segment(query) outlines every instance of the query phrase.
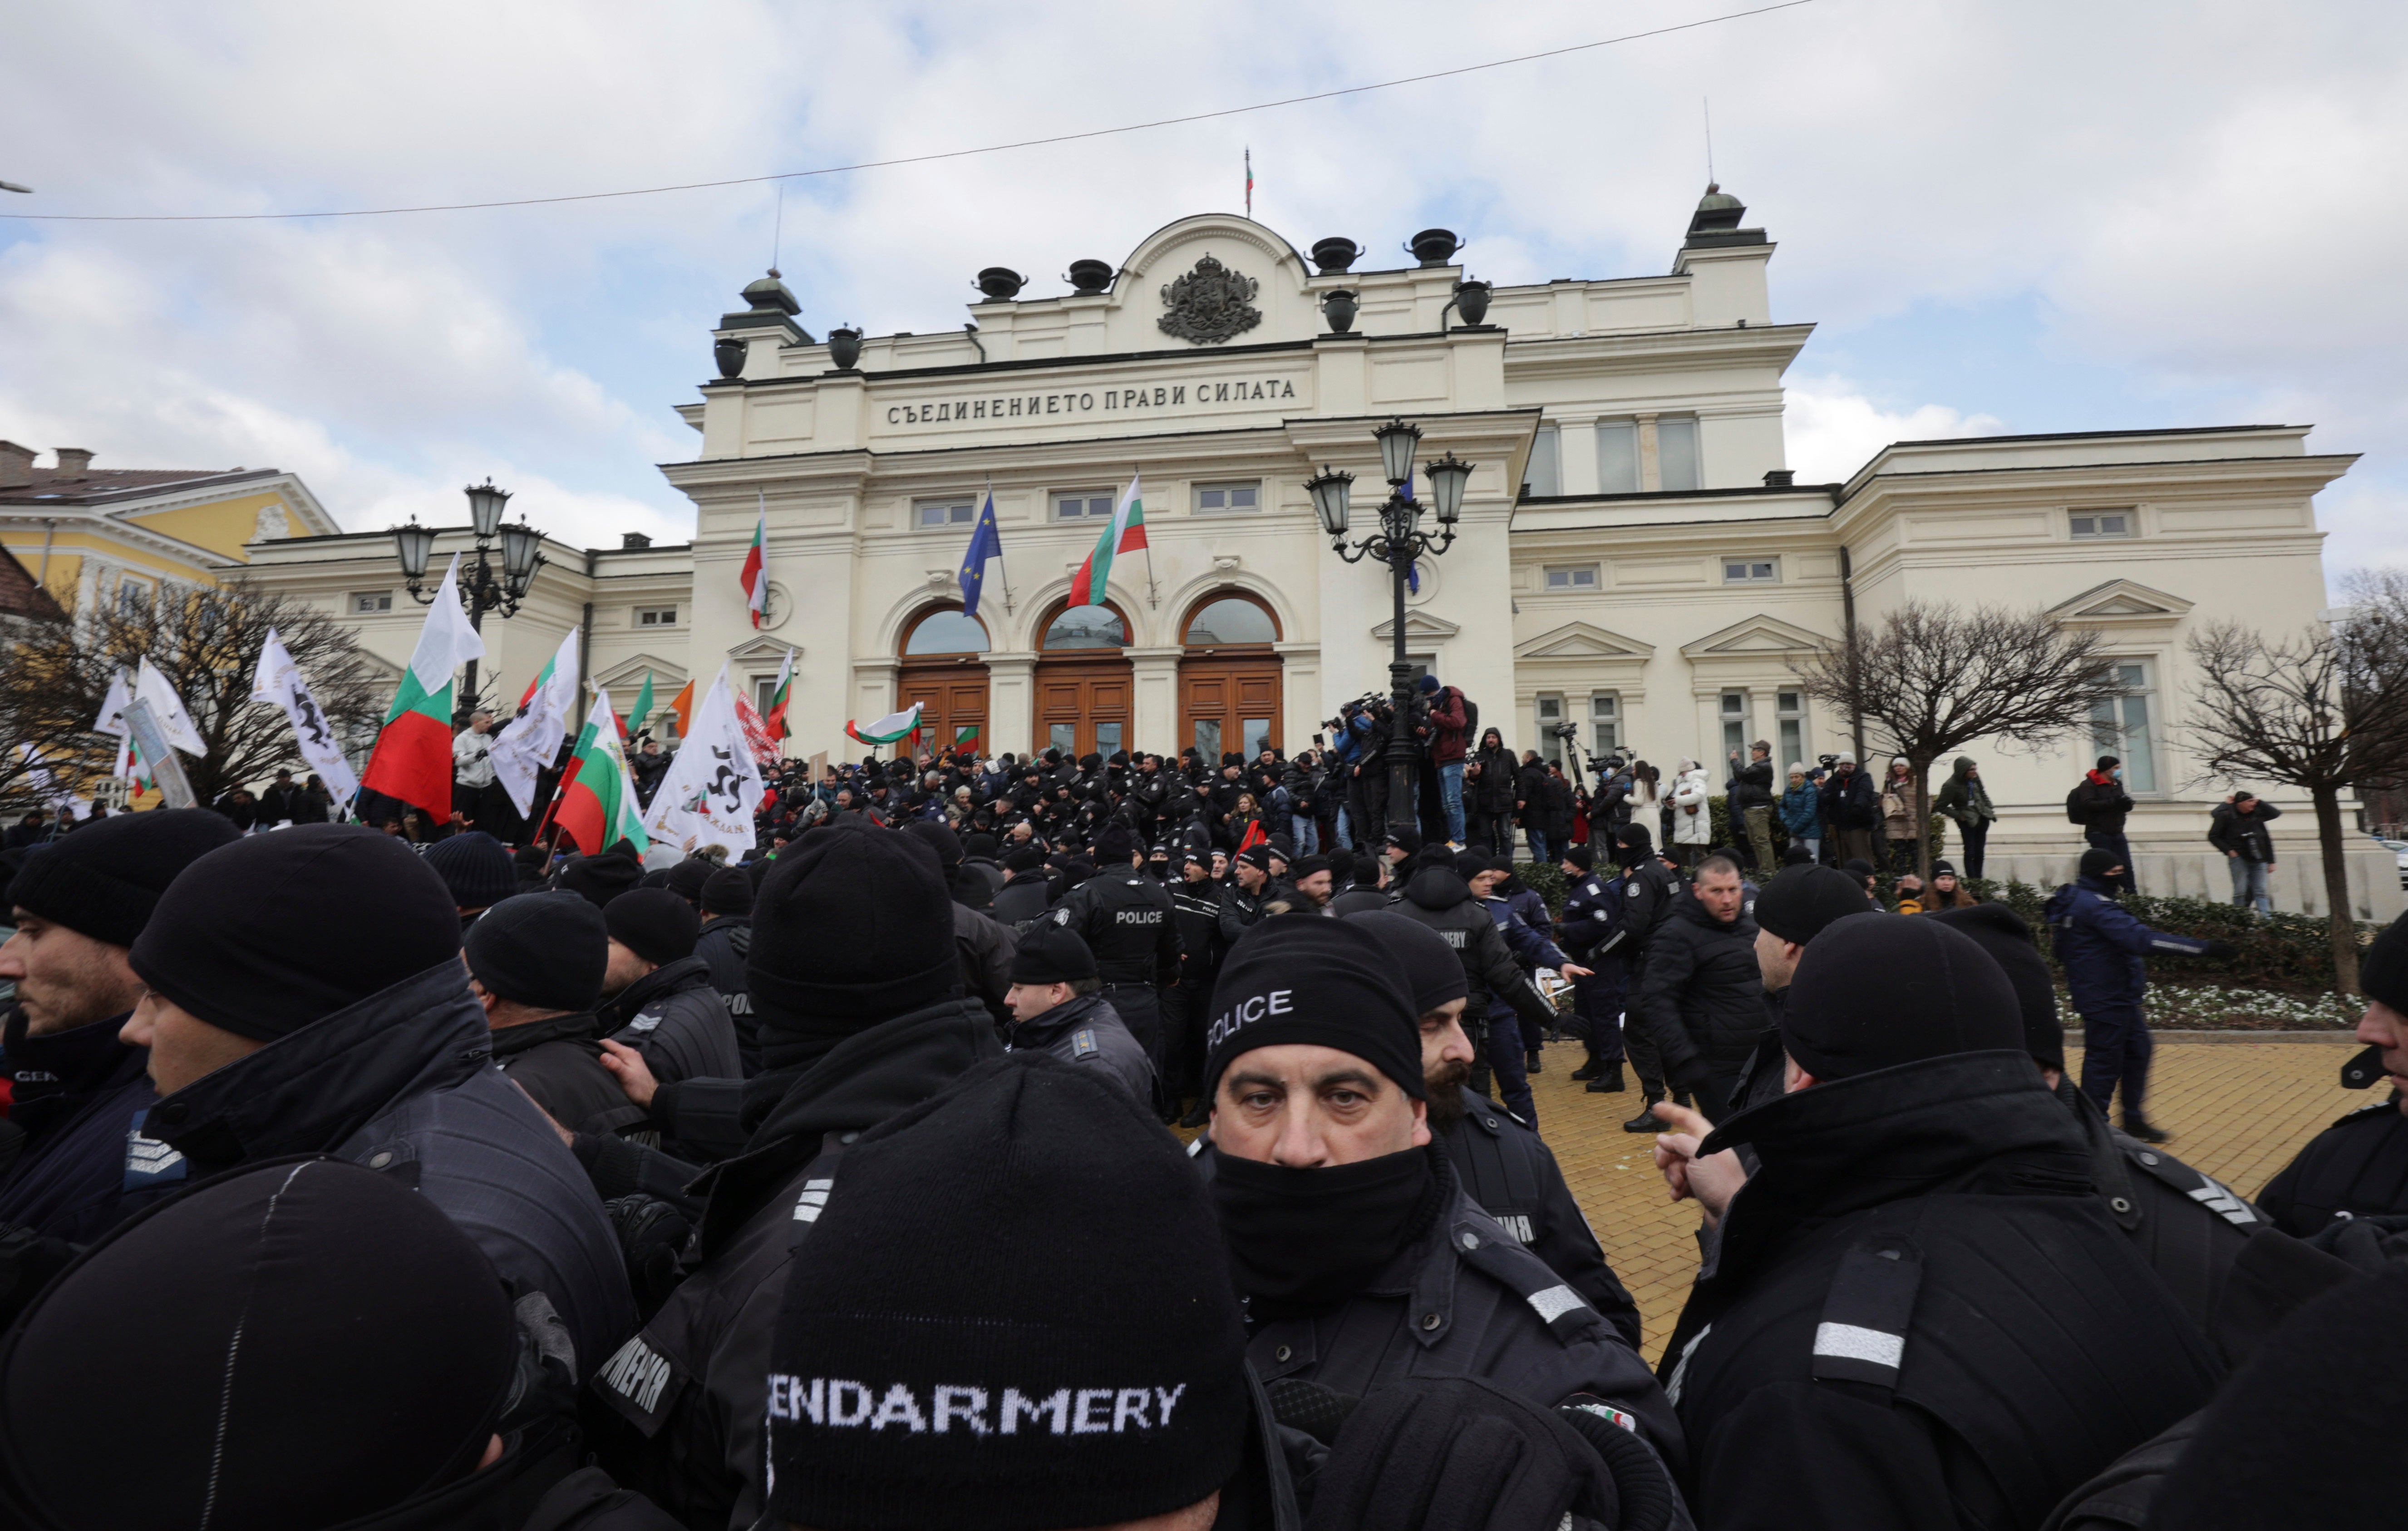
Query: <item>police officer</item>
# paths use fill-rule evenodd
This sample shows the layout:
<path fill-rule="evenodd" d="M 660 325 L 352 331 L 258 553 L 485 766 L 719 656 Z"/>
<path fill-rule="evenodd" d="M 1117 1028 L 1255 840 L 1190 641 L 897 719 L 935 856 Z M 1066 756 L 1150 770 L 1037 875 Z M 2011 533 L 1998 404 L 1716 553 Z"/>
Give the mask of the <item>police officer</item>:
<path fill-rule="evenodd" d="M 755 890 L 752 878 L 742 869 L 727 868 L 713 872 L 701 889 L 701 924 L 694 953 L 704 960 L 736 1031 L 743 1076 L 748 1078 L 760 1071 L 760 1049 L 744 965 L 752 936 L 751 915 Z"/>
<path fill-rule="evenodd" d="M 1617 955 L 1601 960 L 1586 975 L 1573 979 L 1573 1009 L 1584 1024 L 1587 1062 L 1570 1076 L 1584 1083 L 1589 1092 L 1622 1092 L 1626 1088 L 1623 1068 L 1625 1050 L 1620 1021 L 1625 1001 L 1627 960 Z M 1621 875 L 1601 875 L 1595 870 L 1593 847 L 1585 844 L 1568 846 L 1558 866 L 1566 880 L 1566 896 L 1556 926 L 1558 944 L 1576 956 L 1584 956 L 1603 945 L 1626 918 Z"/>
<path fill-rule="evenodd" d="M 1466 1015 L 1481 1033 L 1472 1039 L 1483 1050 L 1472 1076 L 1476 1087 L 1485 1090 L 1490 1065 L 1498 1066 L 1503 1089 L 1512 1090 L 1522 1062 L 1518 1035 L 1508 1046 L 1486 1048 L 1486 1018 L 1499 1003 L 1535 1032 L 1551 1018 L 1553 1011 L 1532 987 L 1494 919 L 1455 868 L 1455 859 L 1442 844 L 1426 850 L 1391 911 L 1438 932 L 1459 955 L 1468 975 L 1469 994 Z M 1526 1079 L 1519 1087 L 1526 1098 Z"/>
<path fill-rule="evenodd" d="M 1661 1374 L 1691 1444 L 1691 1503 L 1703 1525 L 2031 1526 L 2096 1470 L 2200 1406 L 2220 1372 L 2204 1336 L 2147 1270 L 2092 1192 L 2083 1134 L 2052 1097 L 2027 1055 L 2014 988 L 1972 940 L 1939 921 L 1876 917 L 1842 919 L 1819 932 L 1799 960 L 1781 1021 L 1788 1094 L 1733 1119 L 1700 1146 L 1707 1152 L 1750 1144 L 1763 1167 L 1715 1221 L 1706 1263 L 1667 1350 Z"/>
<path fill-rule="evenodd" d="M 1541 929 L 1527 922 L 1499 888 L 1513 875 L 1510 858 L 1484 858 L 1468 850 L 1456 859 L 1460 875 L 1507 943 L 1527 986 L 1535 991 L 1534 974 L 1541 967 L 1554 969 L 1568 978 L 1578 978 L 1590 971 L 1570 960 Z M 1556 1015 L 1549 1004 L 1541 1020 L 1526 1020 L 1515 1014 L 1511 994 L 1492 991 L 1485 1016 L 1485 1054 L 1504 1103 L 1526 1126 L 1537 1127 L 1536 1105 L 1527 1081 L 1544 1027 L 1553 1027 Z M 1540 919 L 1545 921 L 1543 901 L 1538 901 Z"/>
<path fill-rule="evenodd" d="M 1214 975 L 1222 950 L 1219 940 L 1220 887 L 1211 880 L 1209 853 L 1197 850 L 1179 851 L 1179 880 L 1169 888 L 1182 954 L 1179 981 L 1165 997 L 1162 1072 L 1166 1111 L 1195 1098 L 1193 1119 L 1180 1118 L 1180 1124 L 1192 1130 L 1202 1125 L 1208 1103 L 1197 1098 L 1204 1057 L 1203 1031 Z"/>
<path fill-rule="evenodd" d="M 2369 1046 L 2344 1069 L 2343 1084 L 2363 1090 L 2381 1078 L 2392 1086 L 2391 1096 L 2345 1115 L 2311 1141 L 2261 1192 L 2258 1203 L 2278 1226 L 2301 1237 L 2315 1234 L 2336 1220 L 2358 1217 L 2408 1214 L 2408 917 L 2394 921 L 2370 946 L 2361 966 L 2360 988 L 2369 1002 L 2357 1029 L 2357 1038 Z"/>
<path fill-rule="evenodd" d="M 1357 1397 L 1411 1377 L 1475 1376 L 1547 1408 L 1581 1393 L 1598 1399 L 1667 1456 L 1679 1455 L 1679 1437 L 1661 1394 L 1621 1333 L 1468 1196 L 1447 1153 L 1433 1146 L 1416 1018 L 1385 945 L 1354 918 L 1268 920 L 1233 949 L 1215 992 L 1207 1086 L 1212 1090 L 1213 1193 L 1236 1284 L 1247 1303 L 1248 1355 L 1269 1385 L 1293 1378 Z"/>
<path fill-rule="evenodd" d="M 463 946 L 471 986 L 491 1029 L 494 1063 L 566 1131 L 609 1133 L 641 1120 L 643 1113 L 625 1100 L 611 1072 L 602 1064 L 595 1009 L 611 955 L 605 916 L 581 898 L 554 892 L 517 895 L 494 905 L 469 931 Z M 638 896 L 629 895 L 614 902 L 614 908 Z"/>
<path fill-rule="evenodd" d="M 2064 972 L 2072 1004 L 2085 1021 L 2083 1087 L 2104 1113 L 2110 1108 L 2119 1079 L 2123 1089 L 2123 1130 L 2151 1144 L 2166 1142 L 2166 1134 L 2146 1120 L 2143 1103 L 2153 1041 L 2143 1009 L 2146 988 L 2145 955 L 2169 954 L 2229 958 L 2235 949 L 2228 943 L 2159 932 L 2143 924 L 2115 903 L 2117 888 L 2129 885 L 2125 858 L 2108 849 L 2093 848 L 2082 854 L 2077 883 L 2060 886 L 2044 907 L 2043 917 L 2051 928 L 2053 951 Z"/>
<path fill-rule="evenodd" d="M 638 888 L 613 900 L 601 914 L 609 934 L 609 961 L 600 988 L 605 1002 L 595 1010 L 602 1034 L 620 1046 L 639 1051 L 654 1078 L 666 1083 L 687 1078 L 740 1078 L 743 1066 L 735 1025 L 711 978 L 709 962 L 695 954 L 700 930 L 698 914 L 666 888 Z"/>
<path fill-rule="evenodd" d="M 1270 884 L 1271 851 L 1268 845 L 1258 844 L 1230 858 L 1227 879 L 1221 888 L 1215 927 L 1225 954 L 1250 928 L 1263 917 L 1263 904 Z"/>
<path fill-rule="evenodd" d="M 1049 923 L 1080 935 L 1093 953 L 1106 998 L 1144 1049 L 1158 1076 L 1164 1052 L 1161 994 L 1180 980 L 1182 948 L 1171 896 L 1163 884 L 1144 874 L 1140 845 L 1125 823 L 1107 823 L 1096 837 L 1097 874 L 1075 888 L 1047 917 Z"/>
<path fill-rule="evenodd" d="M 1678 877 L 1653 853 L 1651 834 L 1645 825 L 1633 821 L 1615 829 L 1613 842 L 1615 859 L 1622 868 L 1623 915 L 1589 958 L 1591 965 L 1616 960 L 1624 966 L 1626 1007 L 1642 979 L 1647 951 L 1659 929 L 1687 892 Z M 1653 1134 L 1662 1129 L 1651 1107 L 1667 1094 L 1663 1067 L 1654 1042 L 1642 1027 L 1626 1026 L 1622 1035 L 1643 1094 L 1638 1114 L 1621 1126 L 1625 1132 Z"/>
<path fill-rule="evenodd" d="M 1707 1116 L 1717 1120 L 1727 1115 L 1727 1094 L 1755 1047 L 1765 1020 L 1764 989 L 1754 949 L 1758 931 L 1742 907 L 1746 894 L 1741 870 L 1731 853 L 1717 851 L 1699 861 L 1694 885 L 1653 941 L 1633 1008 L 1641 1028 L 1651 1033 L 1677 1101 L 1693 1094 Z"/>
<path fill-rule="evenodd" d="M 947 886 L 955 890 L 953 917 L 966 992 L 984 1003 L 1000 1026 L 1009 1024 L 1010 1013 L 1004 996 L 1010 986 L 1010 966 L 1016 942 L 1016 933 L 992 916 L 992 899 L 984 897 L 984 882 L 971 874 L 972 891 L 979 896 L 979 903 L 966 902 L 959 891 L 964 882 L 964 843 L 953 830 L 941 822 L 916 819 L 903 829 L 933 850 Z"/>
<path fill-rule="evenodd" d="M 1101 990 L 1097 961 L 1083 940 L 1072 931 L 1041 925 L 1015 951 L 1009 999 L 1014 1021 L 1007 1045 L 1010 1051 L 1043 1051 L 1074 1065 L 1101 1067 L 1143 1105 L 1154 1106 L 1157 1087 L 1153 1063 Z"/>

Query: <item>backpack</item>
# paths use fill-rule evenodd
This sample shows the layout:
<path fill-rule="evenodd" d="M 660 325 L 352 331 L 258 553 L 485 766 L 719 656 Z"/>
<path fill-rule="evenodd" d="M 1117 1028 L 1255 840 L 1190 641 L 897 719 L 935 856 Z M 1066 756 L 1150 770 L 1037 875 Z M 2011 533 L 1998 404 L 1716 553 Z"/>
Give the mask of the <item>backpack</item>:
<path fill-rule="evenodd" d="M 2086 825 L 2089 816 L 2088 807 L 2083 800 L 2084 791 L 2089 784 L 2086 781 L 2074 787 L 2067 796 L 2065 806 L 2068 820 L 2076 825 Z"/>
<path fill-rule="evenodd" d="M 1463 737 L 1474 749 L 1481 735 L 1478 704 L 1458 690 L 1457 694 L 1461 699 L 1466 720 Z"/>

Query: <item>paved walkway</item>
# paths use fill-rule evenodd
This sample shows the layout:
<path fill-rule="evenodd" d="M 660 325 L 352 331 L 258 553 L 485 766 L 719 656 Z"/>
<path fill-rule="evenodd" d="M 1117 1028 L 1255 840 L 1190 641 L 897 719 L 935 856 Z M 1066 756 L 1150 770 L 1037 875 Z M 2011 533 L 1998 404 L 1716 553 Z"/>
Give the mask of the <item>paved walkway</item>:
<path fill-rule="evenodd" d="M 2159 1042 L 2153 1069 L 2151 1116 L 2174 1136 L 2169 1147 L 2186 1162 L 2253 1197 L 2315 1133 L 2372 1097 L 2338 1086 L 2340 1066 L 2358 1046 L 2344 1032 L 2329 1038 L 2272 1042 Z M 1697 1210 L 1692 1203 L 1672 1204 L 1650 1156 L 1653 1138 L 1618 1130 L 1638 1107 L 1636 1086 L 1622 1095 L 1591 1095 L 1567 1076 L 1584 1056 L 1577 1043 L 1567 1041 L 1547 1047 L 1545 1071 L 1532 1080 L 1543 1132 L 1617 1274 L 1637 1298 L 1644 1320 L 1646 1358 L 1655 1363 L 1677 1319 L 1696 1267 Z M 2078 1049 L 2069 1060 L 2078 1076 Z"/>

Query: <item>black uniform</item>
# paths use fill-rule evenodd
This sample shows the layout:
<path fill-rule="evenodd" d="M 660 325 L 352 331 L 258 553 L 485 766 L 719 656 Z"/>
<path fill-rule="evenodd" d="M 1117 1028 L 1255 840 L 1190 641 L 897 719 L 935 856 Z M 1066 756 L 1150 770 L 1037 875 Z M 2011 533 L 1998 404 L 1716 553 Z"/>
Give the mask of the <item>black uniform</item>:
<path fill-rule="evenodd" d="M 750 915 L 716 916 L 704 922 L 693 954 L 705 961 L 736 1032 L 743 1077 L 750 1077 L 761 1069 L 760 1050 L 745 964 L 751 943 L 752 926 Z"/>
<path fill-rule="evenodd" d="M 1692 896 L 1679 900 L 1650 943 L 1644 975 L 1637 988 L 1632 1009 L 1658 1052 L 1667 1079 L 1677 1087 L 1700 1090 L 1702 1108 L 1713 1119 L 1727 1114 L 1723 1105 L 1767 1025 L 1761 973 L 1753 951 L 1757 928 L 1743 912 L 1727 924 L 1715 920 L 1701 902 Z"/>
<path fill-rule="evenodd" d="M 2390 1100 L 2372 1104 L 2339 1119 L 2309 1143 L 2260 1192 L 2257 1202 L 2278 1228 L 2298 1236 L 2311 1236 L 2338 1218 L 2408 1214 L 2408 1117 L 2401 1111 L 2397 1092 Z"/>
<path fill-rule="evenodd" d="M 956 902 L 952 911 L 965 993 L 983 1003 L 999 1026 L 1010 1024 L 1010 1010 L 1004 1000 L 1010 987 L 1010 969 L 1017 946 L 1017 933 L 982 911 Z"/>
<path fill-rule="evenodd" d="M 1762 1166 L 1732 1201 L 1665 1355 L 1663 1377 L 1691 1444 L 1691 1507 L 1712 1527 L 2033 1527 L 2075 1486 L 2204 1402 L 2220 1370 L 2203 1336 L 2149 1273 L 2093 1192 L 2087 1142 L 2021 1052 L 1980 1051 L 1914 1062 L 1792 1093 L 1737 1118 L 1700 1147 L 1709 1152 L 1749 1142 Z"/>
<path fill-rule="evenodd" d="M 1203 1062 L 1206 1017 L 1220 955 L 1218 932 L 1220 886 L 1208 879 L 1193 882 L 1183 879 L 1165 885 L 1171 898 L 1175 926 L 1182 952 L 1179 980 L 1164 996 L 1160 1076 L 1168 1103 L 1191 1096 L 1199 1087 Z"/>
<path fill-rule="evenodd" d="M 995 896 L 992 917 L 998 923 L 1016 931 L 1042 917 L 1053 901 L 1053 884 L 1051 875 L 1042 870 L 1016 874 Z"/>
<path fill-rule="evenodd" d="M 1182 946 L 1171 894 L 1162 883 L 1133 868 L 1101 872 L 1071 892 L 1047 917 L 1052 922 L 1081 935 L 1094 955 L 1104 995 L 1160 1072 L 1163 1046 L 1161 991 L 1180 980 Z"/>
<path fill-rule="evenodd" d="M 646 1111 L 629 1102 L 614 1077 L 601 1062 L 596 1017 L 592 1012 L 556 1017 L 497 1030 L 492 1033 L 494 1063 L 551 1117 L 569 1131 L 608 1134 L 643 1119 Z"/>
<path fill-rule="evenodd" d="M 1624 912 L 1616 926 L 1581 964 L 1602 970 L 1604 962 L 1618 960 L 1624 965 L 1625 1012 L 1643 981 L 1647 951 L 1679 900 L 1691 897 L 1685 884 L 1651 853 L 1644 853 L 1622 874 Z M 1625 1023 L 1623 1040 L 1648 1100 L 1660 1099 L 1665 1092 L 1664 1066 L 1654 1043 L 1642 1025 Z"/>
<path fill-rule="evenodd" d="M 640 1052 L 656 1080 L 664 1083 L 687 1078 L 740 1078 L 743 1065 L 736 1028 L 714 981 L 708 960 L 696 955 L 668 962 L 639 978 L 598 1008 L 603 1035 Z"/>
<path fill-rule="evenodd" d="M 1070 1064 L 1100 1067 L 1118 1080 L 1141 1105 L 1152 1106 L 1155 1093 L 1155 1073 L 1149 1057 L 1103 994 L 1082 995 L 1026 1021 L 1015 1022 L 1008 1039 L 1008 1051 L 1044 1051 Z"/>
<path fill-rule="evenodd" d="M 1532 989 L 1487 908 L 1472 895 L 1461 877 L 1444 867 L 1426 867 L 1408 882 L 1402 898 L 1388 909 L 1437 931 L 1464 961 L 1469 987 L 1464 1015 L 1468 1020 L 1484 1017 L 1493 998 L 1511 1007 L 1519 1018 L 1542 1029 L 1553 1017 L 1552 1007 Z"/>
<path fill-rule="evenodd" d="M 1263 903 L 1272 886 L 1267 879 L 1260 893 L 1248 892 L 1238 880 L 1234 870 L 1221 888 L 1216 916 L 1216 931 L 1220 950 L 1226 953 L 1248 929 L 1263 917 Z"/>
<path fill-rule="evenodd" d="M 1467 1114 L 1461 1119 L 1432 1123 L 1465 1191 L 1478 1206 L 1612 1323 L 1634 1349 L 1641 1343 L 1641 1319 L 1633 1298 L 1612 1273 L 1554 1156 L 1538 1134 L 1484 1097 L 1466 1090 Z"/>

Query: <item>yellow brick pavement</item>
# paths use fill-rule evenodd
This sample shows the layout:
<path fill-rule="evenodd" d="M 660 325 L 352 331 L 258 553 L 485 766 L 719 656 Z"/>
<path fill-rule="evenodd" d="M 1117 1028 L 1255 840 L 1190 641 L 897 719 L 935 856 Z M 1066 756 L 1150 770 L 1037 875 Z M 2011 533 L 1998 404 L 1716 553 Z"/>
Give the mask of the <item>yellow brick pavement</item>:
<path fill-rule="evenodd" d="M 2253 1197 L 2315 1133 L 2371 1097 L 2338 1086 L 2339 1069 L 2357 1045 L 2343 1032 L 2330 1039 L 2273 1042 L 2158 1042 L 2152 1079 L 2151 1116 L 2174 1136 L 2170 1148 L 2185 1161 Z M 1637 1298 L 1644 1320 L 1646 1358 L 1656 1362 L 1678 1317 L 1696 1267 L 1698 1214 L 1693 1204 L 1672 1204 L 1651 1161 L 1652 1137 L 1620 1132 L 1619 1123 L 1636 1113 L 1637 1091 L 1592 1095 L 1567 1076 L 1583 1058 L 1578 1044 L 1568 1041 L 1546 1047 L 1545 1070 L 1532 1081 L 1542 1131 L 1617 1274 Z M 2078 1075 L 2079 1049 L 2068 1061 Z"/>

